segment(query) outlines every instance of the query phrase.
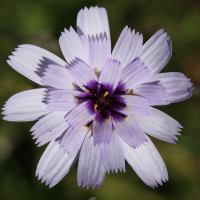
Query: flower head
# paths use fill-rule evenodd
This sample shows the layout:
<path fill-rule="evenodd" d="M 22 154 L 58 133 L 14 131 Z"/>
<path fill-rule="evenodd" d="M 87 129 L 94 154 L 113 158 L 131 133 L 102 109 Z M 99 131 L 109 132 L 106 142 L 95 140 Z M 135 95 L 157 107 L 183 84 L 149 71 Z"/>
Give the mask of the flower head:
<path fill-rule="evenodd" d="M 172 52 L 172 45 L 170 39 L 162 29 L 157 32 L 143 45 L 143 36 L 127 27 L 124 28 L 112 52 L 107 14 L 105 8 L 92 7 L 80 10 L 77 19 L 77 32 L 71 27 L 63 32 L 59 39 L 59 43 L 66 62 L 44 49 L 31 45 L 20 45 L 7 62 L 14 69 L 28 78 L 46 88 L 24 91 L 13 96 L 6 102 L 4 109 L 5 120 L 12 121 L 26 121 L 39 120 L 31 129 L 34 138 L 39 146 L 49 143 L 37 166 L 36 176 L 51 187 L 57 184 L 69 171 L 78 160 L 78 185 L 100 187 L 107 172 L 125 171 L 125 159 L 129 163 L 140 178 L 150 187 L 154 187 L 169 179 L 166 167 L 160 155 L 151 141 L 146 134 L 174 144 L 181 127 L 178 122 L 166 114 L 152 107 L 158 105 L 166 105 L 187 99 L 191 96 L 193 87 L 189 79 L 181 73 L 176 72 L 166 73 L 159 73 L 170 59 Z"/>

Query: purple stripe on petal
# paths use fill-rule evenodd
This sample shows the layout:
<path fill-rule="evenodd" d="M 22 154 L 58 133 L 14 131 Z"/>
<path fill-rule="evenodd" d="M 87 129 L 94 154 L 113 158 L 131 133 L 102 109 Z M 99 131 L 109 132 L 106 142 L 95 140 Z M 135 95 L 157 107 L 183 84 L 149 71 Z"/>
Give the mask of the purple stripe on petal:
<path fill-rule="evenodd" d="M 134 89 L 134 87 L 138 85 L 144 81 L 146 77 L 150 74 L 150 70 L 149 72 L 147 68 L 141 61 L 142 60 L 137 59 L 136 60 L 129 64 L 126 68 L 122 70 L 121 81 L 123 85 L 124 83 L 125 89 L 125 90 L 129 90 Z"/>
<path fill-rule="evenodd" d="M 112 54 L 112 58 L 117 60 L 121 62 L 122 64 L 122 68 L 124 68 L 131 63 L 134 59 L 140 55 L 141 50 L 143 42 L 143 37 L 141 33 L 140 35 L 138 31 L 136 34 L 134 29 L 131 33 L 131 29 L 126 26 L 123 30 L 113 50 Z"/>
<path fill-rule="evenodd" d="M 111 43 L 110 38 L 101 34 L 102 35 L 95 36 L 97 37 L 92 36 L 92 38 L 90 40 L 90 68 L 94 70 L 96 69 L 98 73 L 100 73 L 107 59 L 111 57 Z"/>
<path fill-rule="evenodd" d="M 93 131 L 94 145 L 102 143 L 109 143 L 111 139 L 112 133 L 112 122 L 111 118 L 107 119 L 105 117 L 101 116 L 100 117 L 100 112 L 99 115 L 98 113 L 93 121 Z"/>
<path fill-rule="evenodd" d="M 101 143 L 100 145 L 101 155 L 102 161 L 107 172 L 109 173 L 111 169 L 112 174 L 115 170 L 116 174 L 118 171 L 118 168 L 121 172 L 124 171 L 125 173 L 125 165 L 124 148 L 124 143 L 118 135 L 117 135 L 115 131 L 112 135 L 112 137 L 109 143 Z"/>
<path fill-rule="evenodd" d="M 170 104 L 167 93 L 164 86 L 158 84 L 158 81 L 155 82 L 147 83 L 138 86 L 134 89 L 134 93 L 138 95 L 142 96 L 149 99 L 150 100 L 150 104 L 151 106 L 160 105 L 166 105 Z"/>
<path fill-rule="evenodd" d="M 144 183 L 153 188 L 158 186 L 157 182 L 158 183 L 162 186 L 162 181 L 164 182 L 168 179 L 168 175 L 166 167 L 164 162 L 162 158 L 154 145 L 150 139 L 146 135 L 148 142 L 146 143 L 145 141 L 145 144 L 140 146 L 140 147 L 135 149 L 124 143 L 124 147 L 125 157 L 127 161 L 131 166 L 136 173 L 141 179 Z"/>
<path fill-rule="evenodd" d="M 63 67 L 56 65 L 48 65 L 48 66 L 45 70 L 47 71 L 43 72 L 42 80 L 43 78 L 42 82 L 44 85 L 52 87 L 59 89 L 74 89 L 73 84 L 72 86 L 73 80 L 69 74 L 69 73 L 65 67 Z"/>
<path fill-rule="evenodd" d="M 60 148 L 62 148 L 68 155 L 69 153 L 69 158 L 72 158 L 77 152 L 80 148 L 83 142 L 85 137 L 88 132 L 88 128 L 84 126 L 80 128 L 76 128 L 72 129 L 70 126 L 68 129 L 63 135 L 63 137 L 61 141 Z"/>
<path fill-rule="evenodd" d="M 91 99 L 80 104 L 76 107 L 67 115 L 65 119 L 69 124 L 70 125 L 74 128 L 75 127 L 80 127 L 85 126 L 94 119 L 96 115 L 95 110 L 93 113 L 90 108 L 93 106 L 93 101 L 92 103 Z"/>
<path fill-rule="evenodd" d="M 71 62 L 69 69 L 68 67 L 68 71 L 71 76 L 75 82 L 81 89 L 85 91 L 87 90 L 84 86 L 92 87 L 91 86 L 95 87 L 90 89 L 96 89 L 96 83 L 98 82 L 98 80 L 97 76 L 96 76 L 94 71 L 89 68 L 85 63 L 78 59 L 76 59 L 72 64 Z"/>
<path fill-rule="evenodd" d="M 103 68 L 99 78 L 99 82 L 98 83 L 103 85 L 104 89 L 108 91 L 109 92 L 109 96 L 111 96 L 117 87 L 120 80 L 122 68 L 122 66 L 120 62 L 116 60 L 108 59 L 105 64 Z"/>
<path fill-rule="evenodd" d="M 106 171 L 102 162 L 101 157 L 100 151 L 100 147 L 97 145 L 94 146 L 93 141 L 93 136 L 92 136 L 88 134 L 87 135 L 82 146 L 79 159 L 78 167 L 78 171 L 77 178 L 78 186 L 82 185 L 84 187 L 86 186 L 88 189 L 91 185 L 93 189 L 94 188 L 96 187 L 98 188 L 100 187 L 104 179 L 106 172 Z"/>
<path fill-rule="evenodd" d="M 143 117 L 137 116 L 134 117 L 141 129 L 146 133 L 154 137 L 170 143 L 175 143 L 174 139 L 175 140 L 177 140 L 177 139 L 176 135 L 180 135 L 179 131 L 182 131 L 179 129 L 183 127 L 175 120 L 171 117 L 164 113 L 154 108 L 151 108 L 151 115 L 147 116 L 141 116 Z"/>
<path fill-rule="evenodd" d="M 77 100 L 74 98 L 77 96 L 82 96 L 86 93 L 80 91 L 74 90 L 54 90 L 47 93 L 47 95 L 48 109 L 54 111 L 69 111 L 73 109 L 74 107 L 78 105 Z"/>
<path fill-rule="evenodd" d="M 126 143 L 131 147 L 134 148 L 139 147 L 139 145 L 144 144 L 145 141 L 147 141 L 146 137 L 144 133 L 139 126 L 135 120 L 131 117 L 123 118 L 119 116 L 117 121 L 117 119 L 114 119 L 113 121 L 113 125 L 114 129 L 116 132 L 124 141 Z"/>

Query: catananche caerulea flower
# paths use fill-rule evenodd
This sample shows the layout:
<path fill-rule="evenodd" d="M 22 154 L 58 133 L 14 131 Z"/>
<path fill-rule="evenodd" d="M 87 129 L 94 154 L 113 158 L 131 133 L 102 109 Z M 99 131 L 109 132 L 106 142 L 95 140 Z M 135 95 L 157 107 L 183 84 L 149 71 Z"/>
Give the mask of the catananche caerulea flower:
<path fill-rule="evenodd" d="M 99 187 L 102 183 L 106 173 L 117 171 L 125 171 L 125 159 L 129 163 L 137 174 L 147 185 L 154 187 L 169 179 L 166 167 L 159 153 L 149 138 L 146 134 L 174 144 L 181 127 L 178 122 L 166 114 L 152 107 L 158 105 L 166 105 L 187 99 L 191 96 L 193 87 L 189 79 L 181 73 L 176 72 L 164 73 L 159 73 L 170 59 L 172 52 L 172 45 L 170 39 L 162 29 L 157 32 L 143 45 L 143 35 L 127 27 L 124 28 L 112 52 L 107 14 L 105 8 L 92 7 L 80 10 L 77 19 L 77 32 L 71 27 L 63 32 L 59 39 L 59 43 L 66 62 L 44 49 L 31 45 L 20 45 L 7 62 L 11 67 L 31 80 L 45 87 L 21 92 L 11 97 L 6 103 L 4 109 L 5 120 L 12 121 L 26 121 L 39 120 L 31 129 L 33 137 L 40 146 L 50 142 L 39 162 L 36 172 L 36 176 L 51 187 L 57 184 L 69 171 L 78 160 L 78 185 L 90 187 Z"/>

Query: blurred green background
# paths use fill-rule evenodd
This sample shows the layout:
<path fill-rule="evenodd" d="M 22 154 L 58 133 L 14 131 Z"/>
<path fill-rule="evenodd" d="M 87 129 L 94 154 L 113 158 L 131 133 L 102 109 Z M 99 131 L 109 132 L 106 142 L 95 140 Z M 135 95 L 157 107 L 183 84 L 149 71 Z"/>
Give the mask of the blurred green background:
<path fill-rule="evenodd" d="M 169 181 L 163 185 L 155 189 L 150 188 L 143 183 L 137 176 L 130 166 L 126 163 L 126 173 L 111 174 L 107 175 L 102 185 L 99 189 L 88 189 L 77 186 L 77 164 L 58 185 L 50 189 L 45 185 L 40 183 L 35 176 L 35 172 L 38 161 L 46 146 L 37 148 L 32 139 L 29 131 L 34 122 L 17 123 L 0 120 L 0 200 L 37 200 L 43 199 L 54 200 L 85 200 L 94 196 L 99 200 L 119 200 L 123 199 L 132 200 L 163 200 L 170 199 L 193 200 L 200 199 L 200 153 L 199 149 L 200 143 L 200 44 L 200 1 L 184 0 L 170 0 L 166 1 L 160 0 L 115 0 L 117 1 L 99 0 L 0 0 L 0 105 L 3 105 L 8 98 L 18 92 L 38 87 L 37 85 L 16 72 L 6 62 L 8 57 L 17 45 L 28 43 L 42 47 L 52 52 L 61 57 L 63 57 L 58 44 L 59 35 L 64 28 L 68 28 L 72 25 L 75 29 L 77 12 L 86 5 L 88 7 L 97 5 L 106 8 L 109 19 L 112 41 L 112 47 L 114 46 L 122 29 L 127 25 L 143 33 L 145 42 L 158 30 L 163 28 L 167 31 L 171 38 L 176 56 L 171 58 L 169 62 L 163 71 L 167 72 L 172 71 L 182 72 L 192 79 L 195 87 L 193 96 L 189 100 L 167 106 L 159 107 L 159 109 L 165 112 L 180 122 L 184 128 L 177 144 L 175 145 L 152 139 L 157 147 L 165 162 L 169 173 Z"/>

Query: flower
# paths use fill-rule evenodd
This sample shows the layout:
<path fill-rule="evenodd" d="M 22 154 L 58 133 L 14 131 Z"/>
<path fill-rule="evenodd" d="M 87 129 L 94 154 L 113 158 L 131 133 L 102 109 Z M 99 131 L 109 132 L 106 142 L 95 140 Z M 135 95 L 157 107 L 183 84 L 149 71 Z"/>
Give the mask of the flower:
<path fill-rule="evenodd" d="M 99 187 L 102 183 L 106 173 L 112 172 L 125 171 L 125 159 L 130 164 L 141 180 L 152 188 L 168 180 L 167 169 L 160 155 L 150 139 L 146 134 L 174 144 L 181 127 L 178 122 L 166 114 L 152 107 L 158 105 L 166 105 L 187 99 L 191 96 L 193 87 L 189 79 L 181 73 L 176 72 L 164 73 L 159 73 L 167 63 L 172 53 L 172 45 L 170 39 L 162 29 L 157 32 L 143 45 L 143 34 L 136 33 L 126 26 L 123 30 L 112 52 L 111 47 L 109 26 L 106 9 L 97 7 L 80 9 L 77 19 L 77 34 L 72 27 L 64 31 L 60 37 L 59 42 L 62 51 L 67 63 L 55 55 L 41 48 L 31 45 L 20 45 L 7 62 L 14 69 L 36 83 L 48 87 L 24 91 L 13 96 L 5 103 L 3 120 L 14 121 L 26 121 L 39 120 L 31 129 L 33 137 L 40 146 L 50 142 L 38 164 L 36 172 L 36 176 L 51 187 L 57 184 L 69 171 L 78 159 L 78 185 L 89 187 Z"/>

